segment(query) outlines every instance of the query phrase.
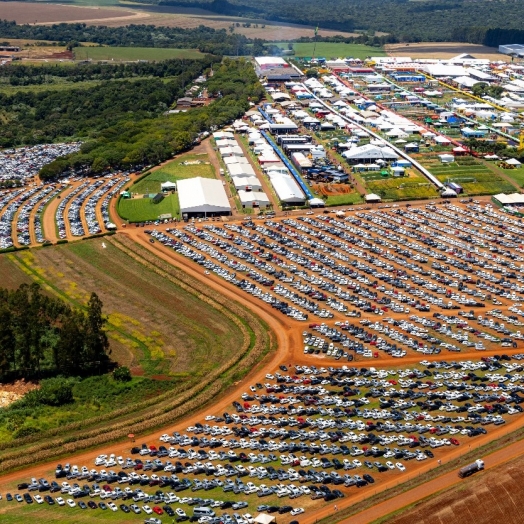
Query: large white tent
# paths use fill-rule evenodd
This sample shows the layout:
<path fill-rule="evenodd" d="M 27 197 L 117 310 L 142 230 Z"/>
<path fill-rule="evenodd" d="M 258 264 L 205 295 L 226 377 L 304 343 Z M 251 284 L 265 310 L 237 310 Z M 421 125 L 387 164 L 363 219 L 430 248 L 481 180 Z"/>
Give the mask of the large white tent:
<path fill-rule="evenodd" d="M 387 146 L 383 147 L 375 146 L 367 143 L 366 145 L 355 147 L 341 154 L 349 161 L 356 161 L 360 162 L 365 161 L 373 161 L 378 159 L 391 160 L 396 160 L 399 156 L 394 150 Z"/>
<path fill-rule="evenodd" d="M 295 179 L 290 175 L 282 174 L 274 172 L 269 172 L 268 175 L 278 197 L 282 202 L 292 204 L 304 204 L 305 200 L 305 196 Z"/>
<path fill-rule="evenodd" d="M 178 191 L 181 213 L 190 215 L 219 215 L 230 214 L 231 210 L 230 204 L 222 182 L 219 180 L 198 177 L 178 181 Z"/>
<path fill-rule="evenodd" d="M 253 168 L 250 164 L 238 163 L 236 164 L 231 164 L 227 166 L 228 172 L 233 177 L 248 177 L 255 176 L 255 172 Z"/>

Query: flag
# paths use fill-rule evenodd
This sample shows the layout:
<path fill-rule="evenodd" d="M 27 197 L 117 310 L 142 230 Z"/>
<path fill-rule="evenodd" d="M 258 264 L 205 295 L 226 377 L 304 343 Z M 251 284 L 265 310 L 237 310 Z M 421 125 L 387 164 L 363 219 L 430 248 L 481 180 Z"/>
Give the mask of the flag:
<path fill-rule="evenodd" d="M 316 28 L 315 27 L 314 35 L 317 36 L 318 32 L 318 24 Z"/>

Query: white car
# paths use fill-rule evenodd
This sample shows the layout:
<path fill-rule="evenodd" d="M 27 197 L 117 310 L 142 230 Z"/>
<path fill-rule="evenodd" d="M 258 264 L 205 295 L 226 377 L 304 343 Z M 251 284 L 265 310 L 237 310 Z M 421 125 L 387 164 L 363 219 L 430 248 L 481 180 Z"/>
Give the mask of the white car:
<path fill-rule="evenodd" d="M 42 504 L 44 502 L 43 498 L 39 495 L 35 495 L 34 498 L 34 499 L 38 504 Z"/>
<path fill-rule="evenodd" d="M 66 501 L 68 505 L 72 508 L 76 506 L 76 504 L 74 500 L 72 499 L 67 499 L 67 501 Z"/>
<path fill-rule="evenodd" d="M 397 469 L 399 469 L 401 471 L 405 471 L 406 469 L 404 465 L 400 462 L 397 462 L 396 465 Z"/>
<path fill-rule="evenodd" d="M 289 513 L 293 516 L 298 515 L 305 512 L 305 510 L 304 509 L 299 507 L 300 508 L 295 508 Z"/>
<path fill-rule="evenodd" d="M 152 514 L 153 512 L 153 511 L 148 505 L 144 505 L 143 507 L 142 505 L 142 510 L 147 514 Z"/>
<path fill-rule="evenodd" d="M 60 506 L 64 506 L 65 504 L 65 502 L 63 498 L 62 497 L 58 497 L 55 499 L 57 504 Z"/>
<path fill-rule="evenodd" d="M 108 502 L 107 505 L 110 509 L 114 512 L 118 511 L 118 507 L 112 502 Z"/>

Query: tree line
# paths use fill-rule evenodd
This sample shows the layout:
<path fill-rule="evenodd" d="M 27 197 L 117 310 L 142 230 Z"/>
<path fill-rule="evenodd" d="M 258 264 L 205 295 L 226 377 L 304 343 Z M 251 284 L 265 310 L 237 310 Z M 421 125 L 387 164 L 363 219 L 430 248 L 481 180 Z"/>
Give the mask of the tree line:
<path fill-rule="evenodd" d="M 217 30 L 202 25 L 196 28 L 186 29 L 178 27 L 160 27 L 149 25 L 131 25 L 123 27 L 89 26 L 84 23 L 43 25 L 17 24 L 11 21 L 0 20 L 0 37 L 6 39 L 10 38 L 57 41 L 63 46 L 74 47 L 80 42 L 89 42 L 101 45 L 129 47 L 182 48 L 197 49 L 204 53 L 219 55 L 226 55 L 249 54 L 246 45 L 251 42 L 244 35 L 228 33 L 225 29 Z"/>
<path fill-rule="evenodd" d="M 0 93 L 0 118 L 3 122 L 2 131 L 0 135 L 0 147 L 10 147 L 22 145 L 33 145 L 72 138 L 86 138 L 93 136 L 122 121 L 133 122 L 156 116 L 166 111 L 176 99 L 182 96 L 187 86 L 198 76 L 210 68 L 216 57 L 207 55 L 198 60 L 173 60 L 168 63 L 139 67 L 108 69 L 113 72 L 122 71 L 144 72 L 148 74 L 155 70 L 158 77 L 148 78 L 124 79 L 120 81 L 104 81 L 100 85 L 87 89 L 79 87 L 61 91 L 19 91 L 14 94 Z M 162 78 L 163 73 L 177 75 L 165 82 Z M 39 73 L 34 71 L 29 78 L 34 78 Z M 92 70 L 87 71 L 98 71 L 95 65 Z M 17 65 L 9 70 L 16 70 Z M 71 70 L 71 75 L 77 74 Z"/>
<path fill-rule="evenodd" d="M 51 83 L 56 79 L 62 79 L 68 82 L 75 83 L 87 81 L 105 81 L 122 79 L 151 78 L 167 78 L 185 74 L 190 76 L 196 73 L 191 69 L 195 64 L 195 60 L 179 59 L 170 59 L 165 61 L 153 62 L 135 62 L 119 64 L 78 63 L 73 66 L 56 63 L 41 64 L 37 67 L 16 62 L 0 67 L 0 81 L 15 86 L 39 85 Z M 206 67 L 217 58 L 210 58 L 202 64 Z M 201 70 L 197 67 L 195 71 Z"/>
<path fill-rule="evenodd" d="M 55 298 L 42 294 L 40 286 L 35 283 L 30 285 L 24 284 L 15 290 L 0 288 L 0 380 L 8 380 L 19 377 L 30 378 L 45 376 L 50 377 L 57 375 L 68 376 L 85 376 L 105 372 L 111 367 L 109 342 L 104 329 L 106 320 L 102 313 L 102 303 L 96 293 L 92 293 L 85 310 L 72 308 L 59 298 Z"/>
<path fill-rule="evenodd" d="M 213 64 L 213 74 L 206 83 L 209 96 L 215 99 L 209 105 L 174 114 L 156 115 L 151 112 L 134 113 L 133 118 L 123 114 L 109 127 L 100 132 L 91 134 L 91 139 L 86 141 L 79 152 L 58 159 L 43 167 L 40 172 L 41 179 L 46 180 L 56 177 L 71 170 L 95 173 L 100 173 L 112 169 L 124 169 L 158 163 L 191 148 L 202 132 L 213 130 L 231 123 L 237 118 L 241 117 L 250 106 L 250 102 L 257 102 L 262 98 L 264 91 L 249 61 L 242 59 L 235 60 L 226 58 L 222 63 Z"/>
<path fill-rule="evenodd" d="M 299 23 L 321 28 L 350 32 L 358 30 L 386 32 L 399 41 L 409 42 L 428 41 L 469 41 L 462 37 L 456 38 L 468 27 L 483 27 L 487 29 L 501 28 L 519 30 L 524 26 L 524 11 L 521 0 L 440 0 L 432 2 L 415 2 L 407 0 L 325 0 L 321 2 L 314 0 L 266 0 L 262 3 L 258 0 L 148 0 L 153 4 L 204 8 L 220 14 L 264 19 L 277 22 Z M 281 39 L 286 40 L 284 32 Z"/>

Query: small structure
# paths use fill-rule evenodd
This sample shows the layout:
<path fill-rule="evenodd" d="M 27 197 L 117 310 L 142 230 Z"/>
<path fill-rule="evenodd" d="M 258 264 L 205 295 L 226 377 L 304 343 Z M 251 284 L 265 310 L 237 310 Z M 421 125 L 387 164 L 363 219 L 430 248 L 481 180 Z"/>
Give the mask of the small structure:
<path fill-rule="evenodd" d="M 516 168 L 520 168 L 522 165 L 522 163 L 516 159 L 515 158 L 511 158 L 505 161 L 506 164 L 514 166 Z"/>
<path fill-rule="evenodd" d="M 264 208 L 268 207 L 271 203 L 268 197 L 265 192 L 261 191 L 248 191 L 240 189 L 238 193 L 239 198 L 244 209 L 260 208 Z"/>
<path fill-rule="evenodd" d="M 454 182 L 450 182 L 446 184 L 446 186 L 453 190 L 457 195 L 462 193 L 463 191 L 463 187 L 458 184 Z"/>
<path fill-rule="evenodd" d="M 450 163 L 454 162 L 455 158 L 454 155 L 450 154 L 440 154 L 442 155 L 438 155 L 440 159 L 441 163 Z"/>
<path fill-rule="evenodd" d="M 257 524 L 271 524 L 276 523 L 276 517 L 273 516 L 265 513 L 260 513 L 259 515 L 254 518 L 254 523 Z"/>
<path fill-rule="evenodd" d="M 157 204 L 161 202 L 164 198 L 164 196 L 162 193 L 158 193 L 154 195 L 151 200 L 153 204 Z"/>
<path fill-rule="evenodd" d="M 379 195 L 375 194 L 367 194 L 369 195 L 365 195 L 365 199 L 366 203 L 377 203 L 381 202 L 381 198 Z"/>
<path fill-rule="evenodd" d="M 177 187 L 176 183 L 168 181 L 161 183 L 161 190 L 164 191 L 171 191 L 175 190 L 176 192 Z"/>

